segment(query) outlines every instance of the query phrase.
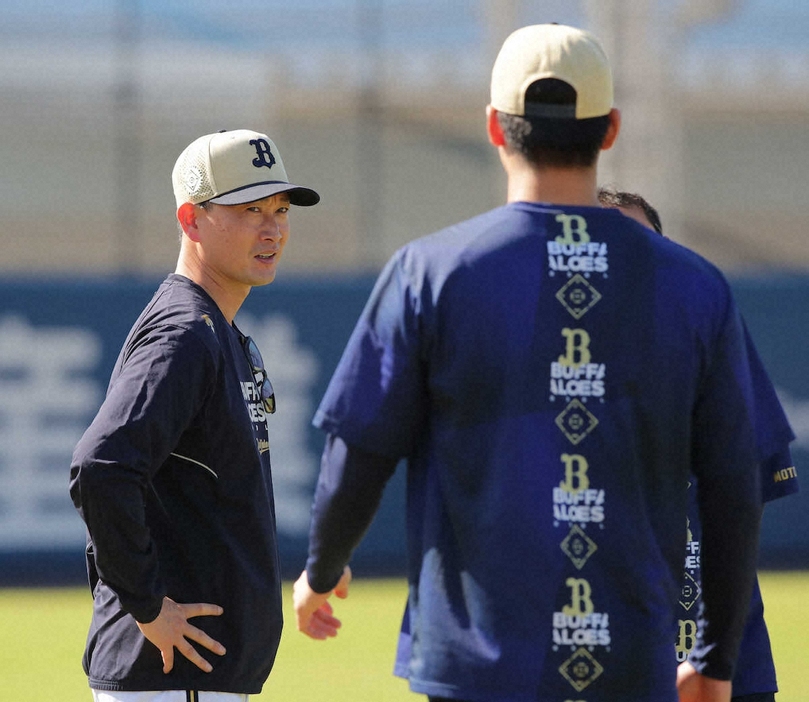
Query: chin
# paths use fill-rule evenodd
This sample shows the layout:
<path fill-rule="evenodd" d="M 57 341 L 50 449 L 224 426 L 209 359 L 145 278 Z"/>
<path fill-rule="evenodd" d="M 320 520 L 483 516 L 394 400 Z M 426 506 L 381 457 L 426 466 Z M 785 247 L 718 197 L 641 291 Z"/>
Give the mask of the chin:
<path fill-rule="evenodd" d="M 271 276 L 266 276 L 261 278 L 257 278 L 252 280 L 248 283 L 250 287 L 260 287 L 268 285 L 275 281 L 275 276 L 274 274 Z"/>
<path fill-rule="evenodd" d="M 273 270 L 262 275 L 256 276 L 253 282 L 251 283 L 253 287 L 257 287 L 270 284 L 275 281 L 277 271 Z"/>

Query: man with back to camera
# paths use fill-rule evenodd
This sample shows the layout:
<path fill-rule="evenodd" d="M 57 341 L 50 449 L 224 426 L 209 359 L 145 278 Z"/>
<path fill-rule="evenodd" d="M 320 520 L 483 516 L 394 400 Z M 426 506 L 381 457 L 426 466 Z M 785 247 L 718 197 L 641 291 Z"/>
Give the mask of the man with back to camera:
<path fill-rule="evenodd" d="M 752 377 L 755 406 L 755 429 L 762 488 L 762 502 L 768 502 L 797 492 L 799 488 L 796 471 L 789 447 L 794 435 L 754 344 L 745 326 L 745 339 Z M 778 690 L 774 663 L 759 584 L 756 578 L 732 686 L 732 702 L 774 702 Z M 678 631 L 676 649 L 678 660 L 686 659 L 694 642 L 696 615 L 700 598 L 700 576 L 699 557 L 700 529 L 695 480 L 691 478 L 688 489 L 688 535 L 683 589 L 679 602 Z M 602 206 L 615 208 L 656 232 L 663 234 L 661 219 L 656 209 L 639 194 L 602 187 L 597 195 Z"/>
<path fill-rule="evenodd" d="M 294 589 L 298 629 L 316 639 L 334 636 L 339 625 L 327 600 L 332 591 L 344 597 L 350 577 L 347 562 L 373 516 L 386 481 L 401 458 L 407 459 L 408 601 L 397 652 L 396 673 L 429 699 L 477 702 L 613 702 L 726 701 L 755 571 L 760 504 L 750 416 L 751 384 L 739 315 L 724 276 L 705 260 L 597 202 L 598 152 L 612 146 L 620 130 L 608 61 L 598 41 L 588 32 L 554 24 L 520 28 L 506 40 L 494 65 L 486 128 L 508 177 L 507 205 L 401 247 L 382 271 L 315 416 L 315 424 L 328 433 L 314 500 L 308 562 Z M 692 470 L 699 476 L 703 521 L 704 627 L 679 684 L 672 649 L 685 538 L 685 481 Z"/>
<path fill-rule="evenodd" d="M 273 665 L 282 627 L 281 593 L 267 419 L 275 410 L 275 396 L 256 344 L 238 330 L 233 320 L 252 287 L 273 282 L 289 233 L 289 205 L 314 206 L 320 196 L 310 189 L 289 183 L 278 149 L 267 136 L 247 129 L 204 135 L 190 144 L 177 159 L 172 175 L 181 239 L 177 270 L 166 278 L 131 330 L 116 363 L 104 403 L 74 451 L 70 483 L 71 496 L 88 529 L 87 564 L 93 598 L 93 616 L 83 663 L 96 702 L 241 702 L 260 691 Z"/>

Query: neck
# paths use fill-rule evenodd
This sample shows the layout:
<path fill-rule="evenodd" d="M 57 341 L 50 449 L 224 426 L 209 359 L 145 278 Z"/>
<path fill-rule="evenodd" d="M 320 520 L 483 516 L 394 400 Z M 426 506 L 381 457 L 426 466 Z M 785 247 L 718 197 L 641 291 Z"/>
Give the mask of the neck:
<path fill-rule="evenodd" d="M 537 168 L 519 157 L 507 156 L 502 161 L 508 177 L 507 202 L 525 201 L 530 202 L 542 202 L 551 204 L 587 206 L 598 206 L 597 189 L 597 174 L 596 167 L 561 168 L 547 167 Z"/>
<path fill-rule="evenodd" d="M 175 273 L 186 277 L 204 289 L 214 301 L 229 324 L 233 324 L 236 315 L 251 289 L 249 285 L 239 285 L 227 280 L 205 264 L 196 253 L 182 246 Z"/>

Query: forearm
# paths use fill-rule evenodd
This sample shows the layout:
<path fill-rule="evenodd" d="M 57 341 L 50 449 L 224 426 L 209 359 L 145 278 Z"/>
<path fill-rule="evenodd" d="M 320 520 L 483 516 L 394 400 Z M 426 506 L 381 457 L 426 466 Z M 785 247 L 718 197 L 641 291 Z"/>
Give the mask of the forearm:
<path fill-rule="evenodd" d="M 71 471 L 70 493 L 77 510 L 86 524 L 92 540 L 94 563 L 99 576 L 117 595 L 124 609 L 141 622 L 151 621 L 159 614 L 165 592 L 159 573 L 158 557 L 145 518 L 145 488 L 140 477 L 133 471 L 123 466 L 93 460 L 87 457 L 74 461 Z"/>
<path fill-rule="evenodd" d="M 321 470 L 314 498 L 309 543 L 309 555 L 306 566 L 308 581 L 314 592 L 328 592 L 336 586 L 350 557 L 369 527 L 377 510 L 386 484 L 396 468 L 398 459 L 367 452 L 347 444 L 337 436 L 328 435 L 321 462 Z"/>
<path fill-rule="evenodd" d="M 756 572 L 761 507 L 735 487 L 722 482 L 712 488 L 700 482 L 700 510 L 703 516 L 703 528 L 701 554 L 702 566 L 702 606 L 700 612 L 700 634 L 696 646 L 689 659 L 699 673 L 721 680 L 728 680 L 732 678 L 739 647 L 743 634 Z"/>
<path fill-rule="evenodd" d="M 693 449 L 694 471 L 698 479 L 698 500 L 703 532 L 701 542 L 702 600 L 696 646 L 688 659 L 698 672 L 715 679 L 728 680 L 732 678 L 748 612 L 755 577 L 762 503 L 761 474 L 754 427 L 756 408 L 753 385 L 743 332 L 735 306 L 730 304 L 725 322 L 715 340 L 712 363 L 705 369 L 693 417 Z"/>
<path fill-rule="evenodd" d="M 153 480 L 186 431 L 205 408 L 210 389 L 218 373 L 218 363 L 206 345 L 191 331 L 169 324 L 135 335 L 138 341 L 128 341 L 121 357 L 127 359 L 114 372 L 106 398 L 93 421 L 76 446 L 71 467 L 70 491 L 74 504 L 87 525 L 93 543 L 95 565 L 99 578 L 116 593 L 124 609 L 142 623 L 157 618 L 166 594 L 152 528 L 175 515 L 161 516 L 162 508 Z"/>

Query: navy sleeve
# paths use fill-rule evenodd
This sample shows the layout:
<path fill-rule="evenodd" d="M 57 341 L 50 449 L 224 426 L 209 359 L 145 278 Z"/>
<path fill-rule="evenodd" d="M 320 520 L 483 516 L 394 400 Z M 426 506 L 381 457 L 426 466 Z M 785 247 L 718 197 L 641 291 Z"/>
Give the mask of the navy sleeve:
<path fill-rule="evenodd" d="M 796 468 L 789 449 L 789 444 L 795 437 L 785 413 L 771 381 L 749 333 L 745 326 L 745 341 L 751 375 L 755 408 L 755 427 L 758 455 L 761 466 L 762 500 L 766 502 L 797 492 L 799 488 Z"/>
<path fill-rule="evenodd" d="M 326 440 L 321 463 L 321 469 L 313 503 L 309 543 L 309 553 L 306 569 L 310 587 L 317 592 L 328 592 L 336 586 L 345 566 L 370 525 L 378 508 L 385 485 L 394 472 L 398 463 L 397 459 L 368 452 L 347 444 L 338 436 L 330 434 Z"/>
<path fill-rule="evenodd" d="M 149 622 L 158 617 L 165 591 L 160 575 L 156 549 L 147 526 L 145 512 L 151 477 L 157 472 L 177 443 L 183 432 L 201 408 L 215 368 L 211 352 L 193 334 L 176 329 L 164 329 L 145 338 L 131 351 L 111 384 L 105 401 L 74 451 L 70 474 L 70 493 L 74 504 L 87 526 L 92 544 L 91 560 L 98 576 L 117 594 L 123 608 L 141 622 Z"/>
<path fill-rule="evenodd" d="M 699 627 L 698 640 L 689 660 L 699 672 L 717 679 L 732 680 L 755 577 L 759 531 L 762 508 L 760 474 L 753 435 L 752 398 L 753 393 L 743 331 L 735 307 L 731 302 L 710 363 L 704 375 L 694 415 L 694 469 L 699 481 L 698 499 L 702 526 L 702 600 L 698 617 Z"/>
<path fill-rule="evenodd" d="M 761 463 L 763 501 L 768 502 L 798 492 L 799 486 L 796 468 L 789 447 L 784 447 Z"/>
<path fill-rule="evenodd" d="M 410 455 L 424 423 L 427 393 L 421 349 L 421 300 L 413 285 L 406 263 L 406 250 L 402 250 L 389 261 L 380 275 L 351 336 L 313 420 L 314 425 L 326 432 L 340 435 L 351 445 L 375 453 L 398 457 Z"/>

